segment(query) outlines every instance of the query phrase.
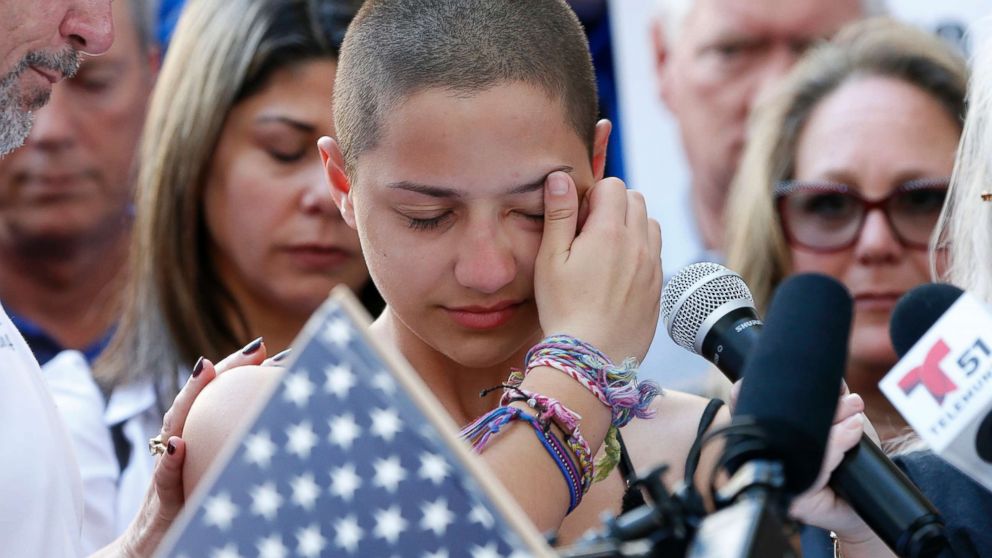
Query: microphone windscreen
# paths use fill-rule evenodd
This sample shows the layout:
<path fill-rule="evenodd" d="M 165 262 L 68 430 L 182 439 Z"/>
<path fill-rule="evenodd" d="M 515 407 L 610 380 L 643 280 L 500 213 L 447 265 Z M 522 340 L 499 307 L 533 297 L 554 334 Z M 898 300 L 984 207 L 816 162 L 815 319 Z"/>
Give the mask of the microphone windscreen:
<path fill-rule="evenodd" d="M 904 295 L 897 303 L 890 318 L 890 336 L 897 355 L 902 358 L 950 307 L 963 294 L 962 290 L 952 285 L 941 283 L 930 283 L 916 287 Z"/>
<path fill-rule="evenodd" d="M 815 480 L 820 469 L 829 432 L 839 396 L 841 383 L 846 364 L 848 341 L 852 317 L 852 300 L 845 287 L 832 278 L 815 273 L 790 276 L 777 288 L 766 315 L 764 330 L 744 368 L 743 381 L 734 417 L 746 417 L 757 425 L 765 438 L 759 450 L 745 449 L 744 453 L 782 461 L 784 467 L 786 492 L 794 495 L 808 488 Z M 740 440 L 733 436 L 727 447 L 728 456 L 740 452 L 732 446 Z M 743 461 L 731 458 L 732 468 Z M 755 440 L 743 440 L 742 444 L 753 445 Z"/>

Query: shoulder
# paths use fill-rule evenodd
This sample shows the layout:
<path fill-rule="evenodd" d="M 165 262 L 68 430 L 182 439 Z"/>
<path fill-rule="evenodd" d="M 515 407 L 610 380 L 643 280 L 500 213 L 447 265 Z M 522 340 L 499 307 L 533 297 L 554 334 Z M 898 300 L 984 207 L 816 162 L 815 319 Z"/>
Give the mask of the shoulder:
<path fill-rule="evenodd" d="M 653 418 L 633 421 L 622 431 L 624 440 L 636 469 L 640 472 L 646 472 L 650 468 L 662 463 L 670 465 L 669 481 L 682 477 L 688 453 L 696 439 L 701 419 L 710 399 L 677 391 L 667 390 L 653 401 L 651 407 L 655 414 Z M 729 421 L 729 413 L 725 405 L 718 412 L 709 429 Z"/>
<path fill-rule="evenodd" d="M 244 366 L 221 373 L 207 385 L 197 397 L 190 410 L 183 429 L 182 437 L 186 444 L 186 455 L 183 474 L 184 490 L 188 496 L 216 457 L 222 453 L 219 449 L 224 447 L 231 437 L 241 431 L 245 421 L 249 419 L 268 396 L 286 369 L 276 367 Z"/>

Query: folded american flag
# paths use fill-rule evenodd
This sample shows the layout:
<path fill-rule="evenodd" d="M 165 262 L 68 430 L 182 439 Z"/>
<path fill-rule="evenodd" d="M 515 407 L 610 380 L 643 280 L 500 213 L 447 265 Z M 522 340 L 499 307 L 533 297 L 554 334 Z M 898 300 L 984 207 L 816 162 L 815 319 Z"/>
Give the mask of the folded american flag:
<path fill-rule="evenodd" d="M 160 556 L 224 558 L 275 558 L 333 556 L 443 558 L 485 558 L 551 555 L 519 512 L 498 512 L 491 487 L 484 490 L 466 446 L 460 448 L 453 426 L 436 403 L 406 364 L 372 344 L 366 333 L 367 317 L 349 292 L 338 289 L 310 320 L 294 344 L 292 364 L 250 428 L 227 453 L 224 469 L 212 468 L 161 548 Z"/>

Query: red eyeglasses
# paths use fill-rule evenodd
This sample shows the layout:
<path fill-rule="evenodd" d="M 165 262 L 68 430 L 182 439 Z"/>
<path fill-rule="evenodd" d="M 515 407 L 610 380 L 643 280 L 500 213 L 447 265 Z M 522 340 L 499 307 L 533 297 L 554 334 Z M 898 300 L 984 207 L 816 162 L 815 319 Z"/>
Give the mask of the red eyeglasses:
<path fill-rule="evenodd" d="M 777 184 L 774 194 L 783 230 L 789 244 L 817 252 L 834 252 L 850 248 L 856 243 L 869 212 L 878 209 L 882 211 L 894 236 L 903 246 L 913 249 L 926 250 L 943 206 L 949 184 L 948 178 L 914 180 L 901 184 L 886 197 L 878 200 L 867 200 L 849 186 L 830 182 L 784 181 Z"/>

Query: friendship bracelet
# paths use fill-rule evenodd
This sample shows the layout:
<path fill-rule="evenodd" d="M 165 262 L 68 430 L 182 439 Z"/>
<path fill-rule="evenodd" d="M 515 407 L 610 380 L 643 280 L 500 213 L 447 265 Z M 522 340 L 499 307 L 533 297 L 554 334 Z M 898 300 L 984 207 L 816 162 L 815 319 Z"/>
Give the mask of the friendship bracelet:
<path fill-rule="evenodd" d="M 507 384 L 500 404 L 505 406 L 515 402 L 524 402 L 538 412 L 538 419 L 543 423 L 552 423 L 563 432 L 565 444 L 575 457 L 578 463 L 578 468 L 581 475 L 581 486 L 583 495 L 587 492 L 593 483 L 595 467 L 592 458 L 591 448 L 579 430 L 579 423 L 581 416 L 567 408 L 555 399 Z"/>
<path fill-rule="evenodd" d="M 591 345 L 568 335 L 553 335 L 543 340 L 529 351 L 526 357 L 526 365 L 523 374 L 516 376 L 521 379 L 535 367 L 546 366 L 559 370 L 575 380 L 592 393 L 606 406 L 611 408 L 611 424 L 619 428 L 624 426 L 634 418 L 649 418 L 654 416 L 649 405 L 661 390 L 653 381 L 637 382 L 637 360 L 629 357 L 619 366 L 614 365 L 606 355 Z"/>
<path fill-rule="evenodd" d="M 508 423 L 515 420 L 522 420 L 531 425 L 540 442 L 554 461 L 566 482 L 569 492 L 569 513 L 580 503 L 585 491 L 580 487 L 575 466 L 570 461 L 554 435 L 549 432 L 550 423 L 542 423 L 538 417 L 529 414 L 517 407 L 502 406 L 484 415 L 462 430 L 461 437 L 471 443 L 473 448 L 477 453 L 481 453 L 496 434 Z"/>

